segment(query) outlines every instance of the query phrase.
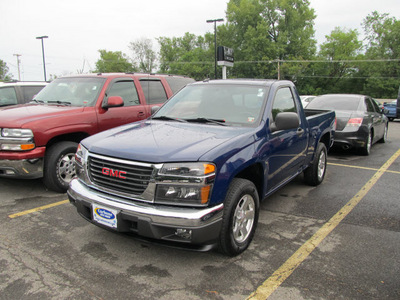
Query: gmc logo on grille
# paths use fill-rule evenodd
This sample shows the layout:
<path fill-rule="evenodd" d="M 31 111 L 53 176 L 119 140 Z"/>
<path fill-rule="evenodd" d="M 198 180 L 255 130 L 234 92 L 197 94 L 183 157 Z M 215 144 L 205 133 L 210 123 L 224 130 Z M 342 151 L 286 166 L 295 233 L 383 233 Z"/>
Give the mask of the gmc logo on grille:
<path fill-rule="evenodd" d="M 128 173 L 124 171 L 115 170 L 108 168 L 104 167 L 103 169 L 102 167 L 102 174 L 108 176 L 115 177 L 123 179 L 126 179 L 125 175 Z"/>

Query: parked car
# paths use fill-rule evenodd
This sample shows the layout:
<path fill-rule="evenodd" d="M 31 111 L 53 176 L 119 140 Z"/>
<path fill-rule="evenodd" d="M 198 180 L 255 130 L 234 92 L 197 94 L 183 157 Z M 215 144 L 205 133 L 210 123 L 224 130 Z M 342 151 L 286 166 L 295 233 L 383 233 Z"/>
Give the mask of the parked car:
<path fill-rule="evenodd" d="M 309 95 L 302 95 L 301 97 L 300 95 L 301 102 L 304 108 L 310 103 L 308 102 L 310 102 L 317 96 Z"/>
<path fill-rule="evenodd" d="M 395 100 L 390 102 L 385 102 L 384 104 L 384 108 L 388 110 L 387 111 L 386 115 L 390 121 L 392 121 L 397 118 L 398 118 L 397 111 L 397 101 L 399 100 Z"/>
<path fill-rule="evenodd" d="M 333 143 L 335 116 L 334 111 L 309 111 L 301 106 L 294 84 L 288 81 L 235 79 L 231 80 L 212 80 L 189 84 L 174 96 L 149 119 L 109 130 L 87 138 L 81 142 L 76 155 L 76 178 L 71 181 L 67 196 L 83 218 L 101 227 L 121 232 L 135 233 L 142 237 L 178 243 L 193 248 L 209 249 L 210 245 L 218 245 L 221 251 L 228 255 L 236 255 L 244 251 L 249 245 L 256 229 L 261 200 L 265 198 L 303 172 L 306 183 L 316 186 L 323 181 L 327 164 L 327 151 Z"/>
<path fill-rule="evenodd" d="M 378 141 L 383 143 L 386 141 L 388 129 L 388 120 L 383 111 L 371 97 L 363 95 L 343 94 L 329 94 L 316 97 L 307 107 L 307 109 L 330 109 L 336 111 L 337 125 L 334 140 L 334 145 L 345 149 L 356 148 L 364 155 L 369 155 L 371 150 L 371 146 Z"/>
<path fill-rule="evenodd" d="M 47 84 L 47 82 L 27 82 L 13 81 L 11 82 L 0 82 L 0 107 L 6 106 L 26 103 L 32 100 L 34 96 L 40 92 Z"/>

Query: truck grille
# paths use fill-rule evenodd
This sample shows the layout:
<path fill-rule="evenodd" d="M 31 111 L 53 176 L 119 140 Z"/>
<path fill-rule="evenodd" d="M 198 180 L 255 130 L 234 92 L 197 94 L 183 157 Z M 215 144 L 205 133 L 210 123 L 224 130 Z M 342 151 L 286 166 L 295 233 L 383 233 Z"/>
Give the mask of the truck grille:
<path fill-rule="evenodd" d="M 88 162 L 88 169 L 90 180 L 99 187 L 125 194 L 141 195 L 146 189 L 149 183 L 153 169 L 150 165 L 148 167 L 144 164 L 114 159 L 101 156 L 94 156 L 90 155 Z"/>

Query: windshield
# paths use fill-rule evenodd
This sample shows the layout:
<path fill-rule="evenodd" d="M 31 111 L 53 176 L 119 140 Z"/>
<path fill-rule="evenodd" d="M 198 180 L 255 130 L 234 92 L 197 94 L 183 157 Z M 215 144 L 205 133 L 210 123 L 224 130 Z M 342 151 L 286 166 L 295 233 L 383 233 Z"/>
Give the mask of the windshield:
<path fill-rule="evenodd" d="M 105 78 L 94 78 L 72 77 L 70 78 L 60 78 L 53 81 L 44 88 L 33 100 L 35 102 L 49 104 L 56 104 L 76 106 L 93 106 L 96 102 L 99 93 L 105 81 Z"/>
<path fill-rule="evenodd" d="M 340 111 L 354 111 L 358 110 L 361 98 L 359 97 L 340 95 L 332 95 L 327 96 L 320 96 L 315 98 L 307 105 L 307 109 L 322 109 Z"/>
<path fill-rule="evenodd" d="M 267 91 L 267 87 L 259 86 L 240 85 L 216 84 L 196 84 L 187 86 L 179 92 L 164 105 L 153 117 L 153 119 L 173 120 L 214 124 L 218 123 L 226 125 L 247 126 L 253 127 L 259 124 L 261 117 L 261 113 Z"/>

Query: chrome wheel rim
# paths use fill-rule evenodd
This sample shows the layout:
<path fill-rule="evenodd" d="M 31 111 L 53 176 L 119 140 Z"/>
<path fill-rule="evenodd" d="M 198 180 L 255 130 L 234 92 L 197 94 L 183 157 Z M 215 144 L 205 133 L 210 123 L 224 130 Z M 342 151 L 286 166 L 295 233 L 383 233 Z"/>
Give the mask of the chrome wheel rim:
<path fill-rule="evenodd" d="M 254 224 L 255 214 L 255 201 L 251 195 L 246 194 L 240 199 L 237 205 L 234 213 L 233 222 L 233 227 L 232 231 L 234 240 L 238 243 L 243 243 L 249 236 L 252 230 Z"/>
<path fill-rule="evenodd" d="M 60 179 L 66 183 L 69 183 L 76 174 L 75 167 L 75 153 L 69 153 L 62 157 L 61 157 L 57 166 L 57 174 Z"/>
<path fill-rule="evenodd" d="M 369 133 L 367 141 L 366 149 L 367 153 L 370 153 L 371 148 L 372 144 L 372 137 L 371 133 Z"/>
<path fill-rule="evenodd" d="M 324 175 L 326 166 L 326 156 L 324 151 L 321 151 L 321 152 L 318 163 L 318 180 L 321 181 Z"/>

